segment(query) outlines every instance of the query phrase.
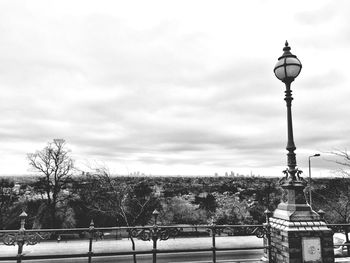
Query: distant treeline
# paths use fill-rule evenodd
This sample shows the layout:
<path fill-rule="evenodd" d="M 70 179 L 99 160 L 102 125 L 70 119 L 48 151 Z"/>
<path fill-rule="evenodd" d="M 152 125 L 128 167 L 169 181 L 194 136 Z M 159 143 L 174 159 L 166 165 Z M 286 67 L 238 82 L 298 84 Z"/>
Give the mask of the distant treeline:
<path fill-rule="evenodd" d="M 60 198 L 56 208 L 54 225 L 49 210 L 43 182 L 39 176 L 1 177 L 0 182 L 0 229 L 16 229 L 20 225 L 18 216 L 23 209 L 29 214 L 27 228 L 70 227 L 87 227 L 92 218 L 97 226 L 108 226 L 145 225 L 151 223 L 152 213 L 156 208 L 160 213 L 158 221 L 162 224 L 202 224 L 214 222 L 221 224 L 261 223 L 265 221 L 263 212 L 267 209 L 273 211 L 280 201 L 281 189 L 278 182 L 280 178 L 274 177 L 250 177 L 246 176 L 222 177 L 155 177 L 111 176 L 107 172 L 72 176 L 59 191 Z M 312 182 L 313 209 L 317 211 L 322 208 L 326 213 L 326 219 L 332 223 L 344 223 L 349 222 L 349 213 L 347 208 L 350 203 L 350 178 L 314 178 Z M 308 190 L 305 195 L 308 201 Z"/>

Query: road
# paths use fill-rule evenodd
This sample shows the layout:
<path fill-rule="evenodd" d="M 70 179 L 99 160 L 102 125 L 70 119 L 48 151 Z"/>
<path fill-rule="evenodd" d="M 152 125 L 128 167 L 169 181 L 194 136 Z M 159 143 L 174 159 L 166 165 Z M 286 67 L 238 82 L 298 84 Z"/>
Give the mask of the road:
<path fill-rule="evenodd" d="M 255 259 L 256 263 L 263 255 L 262 249 L 244 250 L 244 248 L 255 246 L 256 247 L 262 246 L 262 239 L 250 236 L 248 237 L 216 237 L 216 247 L 227 248 L 227 247 L 241 249 L 234 251 L 217 251 L 217 262 L 244 262 Z M 88 241 L 79 241 L 78 240 L 65 242 L 45 242 L 32 246 L 25 246 L 23 251 L 25 255 L 45 255 L 49 254 L 54 255 L 60 254 L 83 253 L 87 253 Z M 203 263 L 212 262 L 212 252 L 207 252 L 175 253 L 157 254 L 157 263 Z M 207 238 L 176 238 L 158 242 L 158 250 L 182 249 L 192 248 L 191 249 L 211 248 L 211 237 Z M 94 241 L 93 246 L 94 253 L 105 252 L 130 251 L 130 240 L 125 239 L 123 240 L 114 240 Z M 111 257 L 97 257 L 93 258 L 92 262 L 107 262 L 128 263 L 133 262 L 131 256 L 115 256 Z M 87 257 L 83 258 L 32 260 L 26 260 L 23 262 L 48 262 L 52 263 L 75 262 L 79 263 L 87 262 Z M 136 249 L 139 251 L 151 250 L 152 246 L 152 242 L 136 240 Z M 0 245 L 1 256 L 12 256 L 16 255 L 16 247 L 8 247 Z M 137 263 L 147 263 L 152 262 L 152 255 L 145 255 L 137 255 Z M 0 261 L 8 263 L 15 261 Z"/>

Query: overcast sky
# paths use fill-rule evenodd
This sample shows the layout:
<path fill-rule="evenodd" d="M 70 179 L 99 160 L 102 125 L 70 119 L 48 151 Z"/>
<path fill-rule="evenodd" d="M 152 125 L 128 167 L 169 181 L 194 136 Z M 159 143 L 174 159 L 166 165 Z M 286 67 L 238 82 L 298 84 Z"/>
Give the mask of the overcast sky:
<path fill-rule="evenodd" d="M 324 156 L 313 160 L 313 174 L 326 176 L 334 169 L 324 152 L 350 147 L 350 73 L 350 1 L 274 1 L 270 0 L 252 1 L 86 1 L 0 1 L 0 174 L 24 174 L 29 172 L 26 154 L 41 149 L 54 138 L 64 138 L 79 168 L 85 170 L 87 166 L 106 165 L 112 173 L 125 174 L 137 171 L 154 175 L 210 175 L 228 172 L 280 176 L 286 165 L 286 108 L 284 100 L 284 85 L 272 73 L 286 39 L 303 65 L 302 72 L 292 85 L 294 134 L 298 166 L 307 174 L 308 156 L 320 152 Z"/>

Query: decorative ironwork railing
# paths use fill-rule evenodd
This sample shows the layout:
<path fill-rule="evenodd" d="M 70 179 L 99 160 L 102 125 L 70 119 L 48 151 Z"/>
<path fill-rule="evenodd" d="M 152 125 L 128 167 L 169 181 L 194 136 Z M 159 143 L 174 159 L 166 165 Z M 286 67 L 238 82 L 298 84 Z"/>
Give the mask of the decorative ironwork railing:
<path fill-rule="evenodd" d="M 73 258 L 86 258 L 87 262 L 91 263 L 93 258 L 105 256 L 112 256 L 129 255 L 133 257 L 143 254 L 148 254 L 152 256 L 152 262 L 157 263 L 157 255 L 167 253 L 196 252 L 210 252 L 211 261 L 215 263 L 217 260 L 217 252 L 222 251 L 249 250 L 261 249 L 264 253 L 267 262 L 268 261 L 270 244 L 270 226 L 267 216 L 267 223 L 260 225 L 218 225 L 214 224 L 208 225 L 184 225 L 164 226 L 158 225 L 156 219 L 154 225 L 138 227 L 110 227 L 96 228 L 92 220 L 89 228 L 55 229 L 33 229 L 27 230 L 24 228 L 25 222 L 25 217 L 21 216 L 21 226 L 19 230 L 4 230 L 0 231 L 0 239 L 5 246 L 18 246 L 16 255 L 8 255 L 0 254 L 0 261 L 7 261 L 11 260 L 19 263 L 25 260 L 48 259 Z M 139 250 L 135 247 L 127 251 L 116 250 L 114 251 L 94 251 L 94 240 L 108 238 L 105 234 L 114 232 L 116 239 L 118 234 L 124 233 L 124 236 L 132 240 L 136 239 L 144 241 L 152 241 L 152 249 L 145 249 Z M 65 242 L 71 239 L 81 240 L 79 242 L 85 242 L 87 248 L 85 253 L 64 253 L 29 254 L 23 253 L 23 245 L 33 246 L 41 242 Z M 205 236 L 210 239 L 210 246 L 193 248 L 185 247 L 177 249 L 159 249 L 158 245 L 158 241 L 164 241 L 170 238 L 177 238 L 190 235 L 197 236 Z M 264 239 L 263 245 L 242 247 L 223 247 L 216 244 L 218 236 L 241 236 L 244 235 L 249 235 Z"/>
<path fill-rule="evenodd" d="M 333 233 L 340 233 L 344 234 L 343 237 L 344 239 L 342 243 L 340 244 L 334 244 L 334 247 L 339 249 L 336 251 L 340 253 L 337 256 L 337 254 L 334 256 L 339 257 L 346 256 L 350 256 L 350 243 L 349 236 L 350 228 L 350 224 L 327 224 L 327 225 L 331 230 L 332 228 Z M 335 239 L 334 239 L 335 241 L 337 240 Z"/>

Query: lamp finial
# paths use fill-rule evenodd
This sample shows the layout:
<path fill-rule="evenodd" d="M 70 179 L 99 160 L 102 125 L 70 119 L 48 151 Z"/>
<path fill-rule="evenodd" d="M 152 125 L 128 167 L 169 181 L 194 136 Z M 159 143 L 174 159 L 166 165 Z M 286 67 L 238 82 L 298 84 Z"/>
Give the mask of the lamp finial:
<path fill-rule="evenodd" d="M 283 49 L 283 51 L 288 52 L 289 52 L 291 48 L 290 47 L 288 42 L 286 39 L 285 46 Z"/>

